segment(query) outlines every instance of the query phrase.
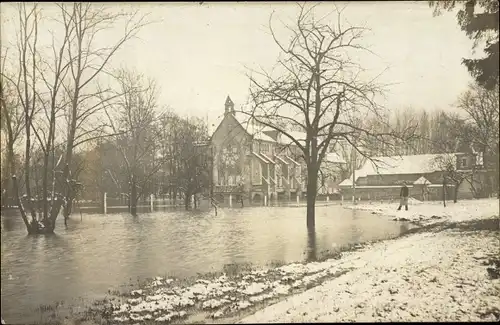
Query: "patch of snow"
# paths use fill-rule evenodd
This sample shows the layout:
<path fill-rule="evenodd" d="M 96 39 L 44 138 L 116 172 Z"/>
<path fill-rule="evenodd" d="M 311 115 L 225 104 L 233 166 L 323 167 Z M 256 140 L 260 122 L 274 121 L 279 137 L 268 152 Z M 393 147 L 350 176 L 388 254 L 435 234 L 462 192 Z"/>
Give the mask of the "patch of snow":
<path fill-rule="evenodd" d="M 283 295 L 288 294 L 291 287 L 290 285 L 283 285 L 279 284 L 274 288 L 273 292 L 279 295 Z"/>
<path fill-rule="evenodd" d="M 241 292 L 247 295 L 255 295 L 260 293 L 266 289 L 267 289 L 268 286 L 262 283 L 252 283 Z"/>
<path fill-rule="evenodd" d="M 120 322 L 124 322 L 129 321 L 129 317 L 123 316 L 119 317 L 114 317 L 113 320 Z"/>
<path fill-rule="evenodd" d="M 118 309 L 113 312 L 114 314 L 118 314 L 127 312 L 130 308 L 131 307 L 127 304 L 122 304 L 119 309 Z"/>
<path fill-rule="evenodd" d="M 142 321 L 152 319 L 152 316 L 150 314 L 140 315 L 134 314 L 130 314 L 130 319 L 134 320 L 135 321 Z"/>
<path fill-rule="evenodd" d="M 214 299 L 206 300 L 208 301 L 203 302 L 202 307 L 204 309 L 212 309 L 217 308 L 221 306 L 230 302 L 229 300 L 223 298 L 223 299 L 218 300 Z"/>
<path fill-rule="evenodd" d="M 141 301 L 142 303 L 142 298 L 130 298 L 132 299 L 128 299 L 127 302 L 132 305 L 139 304 Z"/>
<path fill-rule="evenodd" d="M 244 300 L 246 301 L 240 301 L 236 304 L 236 308 L 240 310 L 245 309 L 251 306 L 252 304 L 251 302 Z"/>
<path fill-rule="evenodd" d="M 410 221 L 420 221 L 422 224 L 427 225 L 445 221 L 456 222 L 474 220 L 499 215 L 499 210 L 498 199 L 492 198 L 493 199 L 459 200 L 456 204 L 448 200 L 446 208 L 441 201 L 431 201 L 421 202 L 421 204 L 415 205 L 410 202 L 409 207 L 409 211 L 396 211 L 399 204 L 399 200 L 392 203 L 366 203 L 348 207 L 348 208 L 374 212 L 383 215 L 400 219 L 404 219 Z"/>
<path fill-rule="evenodd" d="M 212 318 L 219 318 L 223 316 L 225 312 L 225 310 L 220 310 L 218 311 L 213 314 L 212 313 Z"/>
<path fill-rule="evenodd" d="M 131 295 L 143 295 L 143 290 L 133 290 L 132 292 L 131 290 Z"/>
<path fill-rule="evenodd" d="M 274 297 L 276 296 L 271 293 L 266 293 L 268 294 L 257 295 L 259 296 L 254 296 L 249 298 L 250 302 L 256 303 L 254 302 L 260 302 Z"/>

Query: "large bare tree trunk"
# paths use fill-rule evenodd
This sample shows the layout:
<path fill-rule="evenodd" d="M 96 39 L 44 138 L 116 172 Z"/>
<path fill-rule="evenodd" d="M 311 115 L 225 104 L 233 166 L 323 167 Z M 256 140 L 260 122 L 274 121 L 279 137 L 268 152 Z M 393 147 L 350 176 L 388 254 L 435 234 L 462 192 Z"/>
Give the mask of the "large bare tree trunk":
<path fill-rule="evenodd" d="M 308 168 L 307 191 L 307 228 L 311 231 L 315 229 L 315 207 L 317 192 L 317 184 L 318 170 L 315 166 L 315 168 Z"/>
<path fill-rule="evenodd" d="M 18 205 L 20 213 L 27 230 L 29 234 L 33 234 L 32 225 L 28 220 L 26 213 L 19 195 L 18 188 L 17 180 L 16 176 L 12 176 L 14 195 Z"/>

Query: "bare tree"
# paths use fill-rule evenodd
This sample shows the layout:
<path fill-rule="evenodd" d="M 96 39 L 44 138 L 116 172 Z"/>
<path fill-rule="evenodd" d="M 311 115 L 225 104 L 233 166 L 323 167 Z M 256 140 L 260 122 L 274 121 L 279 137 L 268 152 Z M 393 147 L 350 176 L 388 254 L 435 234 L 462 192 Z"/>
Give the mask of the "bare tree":
<path fill-rule="evenodd" d="M 33 120 L 36 110 L 36 81 L 37 47 L 39 11 L 35 4 L 29 11 L 26 7 L 26 4 L 18 4 L 18 13 L 19 29 L 17 37 L 17 65 L 18 63 L 17 75 L 15 78 L 11 78 L 2 71 L 2 77 L 8 80 L 14 86 L 23 110 L 25 146 L 24 159 L 24 177 L 26 192 L 24 203 L 26 204 L 31 213 L 31 222 L 28 220 L 22 199 L 19 194 L 17 178 L 15 174 L 11 175 L 17 204 L 20 210 L 21 216 L 29 233 L 36 233 L 38 228 L 36 212 L 33 206 L 31 193 L 30 174 L 30 162 L 32 146 L 32 128 Z"/>
<path fill-rule="evenodd" d="M 25 4 L 19 4 L 19 33 L 17 38 L 18 60 L 16 65 L 18 77 L 8 79 L 15 87 L 24 112 L 25 128 L 24 136 L 26 140 L 24 170 L 27 208 L 31 211 L 32 225 L 27 224 L 28 233 L 53 232 L 56 220 L 62 206 L 65 222 L 70 213 L 76 184 L 75 170 L 71 170 L 74 152 L 81 145 L 91 140 L 105 136 L 106 124 L 101 123 L 102 119 L 95 118 L 105 106 L 120 95 L 111 95 L 109 87 L 103 89 L 98 82 L 100 76 L 107 73 L 106 68 L 123 44 L 136 36 L 140 29 L 146 24 L 145 17 L 134 13 L 110 13 L 104 5 L 75 3 L 71 4 L 58 4 L 59 16 L 54 19 L 58 25 L 57 34 L 52 34 L 51 54 L 38 46 L 38 39 L 41 14 L 41 7 L 34 3 L 29 10 Z M 41 200 L 42 208 L 38 222 L 31 193 L 30 172 L 30 155 L 33 137 L 43 153 L 44 160 L 41 178 Z M 116 40 L 108 40 L 107 46 L 98 46 L 101 37 L 107 29 L 114 28 L 120 20 L 125 20 L 124 35 Z M 64 147 L 63 155 L 55 157 L 56 147 Z M 22 216 L 26 223 L 24 206 L 19 204 Z"/>
<path fill-rule="evenodd" d="M 494 180 L 495 184 L 489 184 L 491 179 L 487 176 L 487 191 L 491 192 L 492 188 L 499 192 L 498 186 L 499 162 L 499 136 L 498 132 L 499 128 L 499 93 L 498 89 L 488 90 L 477 84 L 471 84 L 468 90 L 461 95 L 458 100 L 458 106 L 467 114 L 464 122 L 468 125 L 467 129 L 462 129 L 462 136 L 468 139 L 483 155 L 483 164 L 488 169 L 493 169 L 496 176 Z"/>
<path fill-rule="evenodd" d="M 176 126 L 175 136 L 172 140 L 176 143 L 174 155 L 176 161 L 175 184 L 176 189 L 183 194 L 185 210 L 189 209 L 190 205 L 190 198 L 199 194 L 209 189 L 210 185 L 210 154 L 208 145 L 208 132 L 207 127 L 201 119 L 194 118 L 190 119 L 178 119 Z"/>
<path fill-rule="evenodd" d="M 0 59 L 0 120 L 1 130 L 5 132 L 6 136 L 6 152 L 2 152 L 2 173 L 1 177 L 2 185 L 2 194 L 1 198 L 2 206 L 9 205 L 10 201 L 14 194 L 10 180 L 12 176 L 16 174 L 15 146 L 20 138 L 24 128 L 24 115 L 14 86 L 10 82 L 11 78 L 5 78 L 5 61 L 7 57 L 7 49 L 1 54 Z M 5 153 L 5 159 L 3 158 Z"/>
<path fill-rule="evenodd" d="M 260 123 L 280 132 L 291 140 L 301 151 L 303 160 L 307 167 L 307 226 L 312 230 L 315 226 L 315 202 L 319 168 L 332 141 L 338 139 L 344 139 L 353 146 L 363 156 L 368 155 L 360 148 L 366 148 L 362 143 L 368 138 L 377 138 L 381 141 L 386 141 L 394 136 L 393 132 L 381 132 L 371 127 L 358 127 L 354 122 L 355 116 L 372 114 L 382 122 L 384 118 L 381 107 L 374 100 L 376 94 L 380 93 L 382 88 L 374 82 L 376 78 L 364 81 L 362 76 L 363 68 L 351 58 L 363 52 L 370 53 L 360 42 L 366 27 L 353 27 L 343 28 L 341 21 L 342 17 L 342 10 L 335 10 L 337 15 L 335 23 L 330 14 L 317 20 L 313 13 L 315 6 L 308 8 L 304 5 L 299 5 L 300 12 L 293 26 L 286 26 L 292 36 L 286 44 L 277 38 L 277 34 L 272 26 L 272 14 L 270 18 L 270 30 L 275 42 L 281 51 L 281 55 L 274 70 L 278 75 L 264 71 L 252 71 L 250 77 L 252 108 L 247 113 Z M 288 125 L 305 133 L 305 142 L 299 141 L 285 128 L 278 123 L 285 121 Z"/>
<path fill-rule="evenodd" d="M 472 173 L 469 173 L 457 170 L 457 166 L 456 157 L 454 154 L 443 154 L 436 156 L 433 162 L 434 166 L 439 170 L 443 171 L 443 177 L 447 180 L 443 184 L 443 191 L 448 191 L 446 186 L 450 181 L 454 187 L 453 198 L 455 204 L 458 199 L 458 189 L 464 180 L 468 179 L 472 179 Z M 446 200 L 446 195 L 443 195 L 443 200 Z"/>
<path fill-rule="evenodd" d="M 132 71 L 120 70 L 115 76 L 120 85 L 119 93 L 123 94 L 115 104 L 117 116 L 117 122 L 113 122 L 113 113 L 108 113 L 109 120 L 114 132 L 118 134 L 116 138 L 116 146 L 121 154 L 126 170 L 128 180 L 130 213 L 136 215 L 138 199 L 145 193 L 150 182 L 162 166 L 166 158 L 158 155 L 158 131 L 155 127 L 158 120 L 156 113 L 157 103 L 156 99 L 158 90 L 154 81 L 146 78 L 142 75 Z"/>
<path fill-rule="evenodd" d="M 88 3 L 74 3 L 72 7 L 60 6 L 64 23 L 68 22 L 68 28 L 75 30 L 72 36 L 66 36 L 68 43 L 68 49 L 70 80 L 65 89 L 70 99 L 67 112 L 68 128 L 66 141 L 65 164 L 61 178 L 66 182 L 64 214 L 66 218 L 71 212 L 73 197 L 72 198 L 74 180 L 70 170 L 74 149 L 84 143 L 105 136 L 110 136 L 104 132 L 109 125 L 105 123 L 99 123 L 97 119 L 90 119 L 122 94 L 110 95 L 111 89 L 102 89 L 97 82 L 100 75 L 108 73 L 106 69 L 110 61 L 121 47 L 128 41 L 136 37 L 141 28 L 148 24 L 146 15 L 139 16 L 138 12 L 126 13 L 112 13 L 103 5 L 98 6 Z M 103 31 L 115 27 L 122 19 L 126 23 L 122 36 L 105 47 L 96 47 L 98 37 Z"/>

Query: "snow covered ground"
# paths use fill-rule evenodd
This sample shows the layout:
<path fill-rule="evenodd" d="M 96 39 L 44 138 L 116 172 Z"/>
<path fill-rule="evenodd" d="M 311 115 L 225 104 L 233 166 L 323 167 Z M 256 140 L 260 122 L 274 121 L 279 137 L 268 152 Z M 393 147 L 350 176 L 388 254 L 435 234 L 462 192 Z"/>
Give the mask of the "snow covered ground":
<path fill-rule="evenodd" d="M 241 323 L 343 322 L 348 321 L 364 322 L 387 321 L 489 321 L 500 320 L 500 279 L 491 276 L 493 263 L 499 263 L 500 251 L 498 200 L 462 201 L 444 208 L 437 203 L 424 203 L 412 206 L 408 212 L 395 211 L 394 205 L 358 205 L 356 208 L 394 216 L 398 214 L 402 217 L 428 224 L 445 221 L 455 222 L 494 218 L 489 223 L 495 231 L 474 231 L 455 228 L 439 232 L 420 233 L 367 246 L 360 250 L 343 254 L 342 260 L 344 265 L 351 263 L 353 270 L 318 286 L 261 310 L 241 320 Z"/>
<path fill-rule="evenodd" d="M 400 202 L 386 203 L 375 202 L 369 203 L 364 203 L 353 206 L 352 205 L 346 206 L 346 208 L 370 211 L 374 213 L 391 217 L 397 220 L 405 220 L 417 222 L 422 225 L 426 225 L 446 221 L 458 222 L 483 218 L 484 217 L 499 216 L 499 200 L 495 198 L 493 199 L 465 200 L 454 203 L 451 201 L 446 202 L 446 207 L 443 206 L 443 202 L 433 201 L 423 202 L 412 199 L 409 200 L 409 210 L 405 211 L 403 206 L 402 210 L 397 211 Z"/>
<path fill-rule="evenodd" d="M 303 322 L 337 322 L 354 321 L 358 322 L 397 321 L 492 321 L 500 316 L 500 279 L 490 279 L 487 270 L 488 258 L 498 257 L 499 249 L 498 236 L 480 234 L 464 235 L 459 232 L 450 230 L 439 233 L 425 233 L 380 243 L 343 257 L 347 261 L 358 262 L 356 269 L 326 283 L 259 311 L 253 315 L 243 319 L 242 323 L 278 322 L 282 323 Z"/>

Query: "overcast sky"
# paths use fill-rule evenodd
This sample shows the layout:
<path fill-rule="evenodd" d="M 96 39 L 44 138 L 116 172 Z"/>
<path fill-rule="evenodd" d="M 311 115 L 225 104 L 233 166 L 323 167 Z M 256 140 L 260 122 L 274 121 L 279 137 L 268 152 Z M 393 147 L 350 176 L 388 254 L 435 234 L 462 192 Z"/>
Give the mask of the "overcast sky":
<path fill-rule="evenodd" d="M 156 79 L 161 88 L 160 103 L 171 106 L 177 113 L 208 117 L 211 124 L 223 113 L 226 95 L 230 95 L 237 107 L 245 102 L 248 94 L 249 81 L 245 74 L 245 66 L 254 67 L 258 66 L 269 67 L 275 63 L 278 53 L 267 28 L 270 14 L 274 11 L 283 19 L 296 17 L 296 6 L 292 3 L 205 3 L 201 5 L 194 3 L 130 3 L 116 7 L 132 7 L 151 13 L 151 19 L 159 22 L 145 27 L 140 34 L 140 38 L 129 43 L 117 56 L 113 64 L 132 67 Z M 344 17 L 352 25 L 363 25 L 372 29 L 363 40 L 381 58 L 369 59 L 362 63 L 369 69 L 381 72 L 388 68 L 381 77 L 381 82 L 394 84 L 390 88 L 384 103 L 390 109 L 405 107 L 424 108 L 431 110 L 437 108 L 450 109 L 458 96 L 472 79 L 461 62 L 461 57 L 470 57 L 472 43 L 459 28 L 454 12 L 434 17 L 426 2 L 374 2 L 337 3 L 338 6 L 345 6 Z M 15 12 L 6 9 L 6 5 L 2 4 L 2 23 L 6 22 Z M 10 29 L 3 23 L 2 38 L 6 38 Z M 331 3 L 326 2 L 321 5 L 322 10 L 332 10 Z M 123 30 L 116 29 L 117 38 Z M 42 3 L 48 10 L 51 4 Z"/>

